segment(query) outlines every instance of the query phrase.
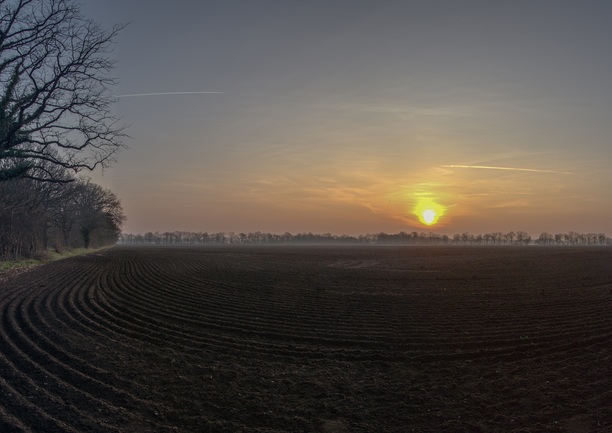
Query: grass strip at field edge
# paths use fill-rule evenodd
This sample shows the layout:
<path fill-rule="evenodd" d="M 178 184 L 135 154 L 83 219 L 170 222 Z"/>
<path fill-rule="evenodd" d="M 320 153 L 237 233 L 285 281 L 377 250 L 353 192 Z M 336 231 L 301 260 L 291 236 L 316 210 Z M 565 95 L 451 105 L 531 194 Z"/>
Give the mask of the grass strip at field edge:
<path fill-rule="evenodd" d="M 67 249 L 61 253 L 51 250 L 45 251 L 45 258 L 41 259 L 0 260 L 0 283 L 4 282 L 18 275 L 31 270 L 41 265 L 52 262 L 76 256 L 89 254 L 98 252 L 112 247 L 114 245 L 97 248 L 81 248 Z"/>

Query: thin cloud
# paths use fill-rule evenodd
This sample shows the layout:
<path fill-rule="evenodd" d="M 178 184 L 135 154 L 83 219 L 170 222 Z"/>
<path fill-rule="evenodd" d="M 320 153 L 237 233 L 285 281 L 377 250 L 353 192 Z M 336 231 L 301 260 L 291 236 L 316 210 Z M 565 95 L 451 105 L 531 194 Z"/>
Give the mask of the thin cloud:
<path fill-rule="evenodd" d="M 470 165 L 441 165 L 441 167 L 450 168 L 480 169 L 499 170 L 515 171 L 534 172 L 544 173 L 565 174 L 572 174 L 571 172 L 559 171 L 552 170 L 532 169 L 528 168 L 506 167 L 492 166 Z"/>
<path fill-rule="evenodd" d="M 221 94 L 225 92 L 213 91 L 188 91 L 186 92 L 163 92 L 145 93 L 131 94 L 115 95 L 115 97 L 120 98 L 132 97 L 153 96 L 177 95 L 182 95 L 205 94 Z"/>

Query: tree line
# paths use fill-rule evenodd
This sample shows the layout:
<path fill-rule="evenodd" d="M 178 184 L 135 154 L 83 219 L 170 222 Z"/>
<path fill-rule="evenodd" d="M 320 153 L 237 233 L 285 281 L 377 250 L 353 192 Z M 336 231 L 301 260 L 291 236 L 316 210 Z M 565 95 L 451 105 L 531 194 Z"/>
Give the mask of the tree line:
<path fill-rule="evenodd" d="M 462 233 L 451 236 L 434 233 L 400 232 L 395 234 L 379 233 L 354 236 L 345 235 L 302 233 L 293 234 L 286 232 L 282 234 L 264 233 L 259 231 L 250 233 L 222 232 L 213 233 L 201 232 L 173 231 L 175 232 L 149 232 L 142 234 L 120 234 L 119 243 L 126 245 L 235 245 L 316 244 L 391 245 L 557 245 L 590 246 L 612 246 L 612 240 L 603 233 L 578 233 L 573 231 L 551 235 L 545 232 L 535 239 L 524 231 L 496 232 L 481 234 Z"/>
<path fill-rule="evenodd" d="M 120 237 L 122 225 L 125 219 L 119 199 L 112 191 L 105 189 L 85 178 L 74 179 L 70 182 L 63 183 L 42 182 L 26 178 L 19 178 L 0 182 L 0 195 L 2 202 L 0 209 L 0 259 L 16 259 L 20 257 L 34 257 L 40 252 L 51 248 L 59 252 L 66 247 L 94 248 L 116 243 Z"/>

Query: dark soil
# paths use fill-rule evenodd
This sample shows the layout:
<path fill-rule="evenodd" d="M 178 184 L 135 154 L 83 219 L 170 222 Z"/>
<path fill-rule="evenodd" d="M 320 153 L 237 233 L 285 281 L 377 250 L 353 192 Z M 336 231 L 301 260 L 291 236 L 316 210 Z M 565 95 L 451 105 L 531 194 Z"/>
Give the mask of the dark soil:
<path fill-rule="evenodd" d="M 566 432 L 579 433 L 612 431 L 612 248 L 313 247 L 140 248 L 117 247 L 104 252 L 53 262 L 0 283 L 0 432 Z"/>

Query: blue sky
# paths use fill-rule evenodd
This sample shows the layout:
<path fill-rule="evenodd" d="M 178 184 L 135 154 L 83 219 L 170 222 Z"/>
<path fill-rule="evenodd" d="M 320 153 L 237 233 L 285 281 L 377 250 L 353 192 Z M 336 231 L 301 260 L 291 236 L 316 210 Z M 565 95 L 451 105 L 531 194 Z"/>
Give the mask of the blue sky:
<path fill-rule="evenodd" d="M 115 44 L 117 95 L 172 92 L 223 92 L 216 94 L 163 95 L 119 98 L 114 110 L 129 126 L 130 141 L 111 171 L 93 178 L 116 192 L 122 200 L 128 219 L 125 229 L 132 232 L 178 230 L 364 233 L 432 230 L 446 233 L 524 230 L 536 236 L 541 231 L 588 231 L 612 233 L 611 174 L 612 100 L 612 5 L 606 2 L 534 1 L 245 1 L 87 1 L 82 11 L 105 26 L 129 22 Z M 445 209 L 436 226 L 424 226 L 413 211 L 425 199 Z"/>

